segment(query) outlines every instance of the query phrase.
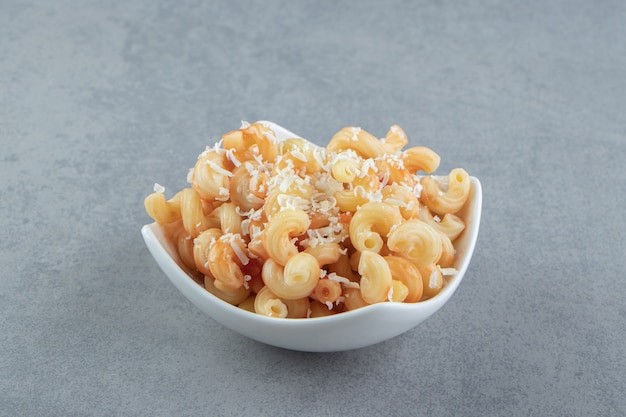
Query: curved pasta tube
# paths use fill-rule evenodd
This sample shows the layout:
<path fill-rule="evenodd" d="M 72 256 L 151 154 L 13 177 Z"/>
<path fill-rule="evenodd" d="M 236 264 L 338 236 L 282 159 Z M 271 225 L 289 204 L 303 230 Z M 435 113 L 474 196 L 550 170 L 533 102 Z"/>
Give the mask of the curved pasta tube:
<path fill-rule="evenodd" d="M 388 296 L 388 301 L 395 302 L 404 302 L 408 296 L 409 292 L 408 288 L 402 281 L 398 280 L 392 280 L 392 284 Z"/>
<path fill-rule="evenodd" d="M 423 188 L 420 195 L 420 201 L 436 214 L 443 215 L 449 213 L 456 213 L 463 207 L 469 196 L 470 192 L 471 184 L 469 176 L 467 172 L 461 168 L 456 168 L 451 171 L 447 177 L 448 183 L 447 190 L 442 190 L 442 186 L 438 180 L 432 177 L 423 177 L 420 182 Z"/>
<path fill-rule="evenodd" d="M 241 303 L 248 298 L 250 294 L 250 290 L 242 286 L 238 288 L 234 289 L 226 287 L 219 288 L 216 286 L 216 282 L 214 278 L 210 276 L 204 276 L 204 286 L 207 291 L 221 299 L 233 305 L 237 305 Z"/>
<path fill-rule="evenodd" d="M 209 251 L 208 263 L 210 272 L 215 279 L 224 286 L 233 289 L 243 286 L 244 280 L 244 275 L 240 266 L 240 261 L 235 252 L 233 245 L 239 245 L 240 250 L 245 250 L 241 241 L 235 239 L 228 241 L 220 239 L 215 242 L 211 247 Z M 216 281 L 216 285 L 219 289 L 219 285 Z"/>
<path fill-rule="evenodd" d="M 283 157 L 281 163 L 286 160 L 290 160 L 294 167 L 298 171 L 304 168 L 305 173 L 313 173 L 320 170 L 326 159 L 325 150 L 305 139 L 299 138 L 290 138 L 281 142 L 278 146 L 279 152 Z"/>
<path fill-rule="evenodd" d="M 402 257 L 389 255 L 384 257 L 390 269 L 393 280 L 402 282 L 406 287 L 408 291 L 407 295 L 404 301 L 411 303 L 420 301 L 423 293 L 423 284 L 421 275 L 416 265 L 408 259 Z"/>
<path fill-rule="evenodd" d="M 342 294 L 342 288 L 339 282 L 326 279 L 320 279 L 317 284 L 310 296 L 315 300 L 328 305 L 327 303 L 335 303 L 339 298 Z"/>
<path fill-rule="evenodd" d="M 191 172 L 191 183 L 194 190 L 205 200 L 213 201 L 217 199 L 227 199 L 229 190 L 229 178 L 233 175 L 231 171 L 232 167 L 224 154 L 217 153 L 216 150 L 208 149 L 199 156 Z"/>
<path fill-rule="evenodd" d="M 273 161 L 276 157 L 278 153 L 278 149 L 274 132 L 268 127 L 260 123 L 254 123 L 249 125 L 222 135 L 222 142 L 225 149 L 232 150 L 235 154 L 238 160 L 242 162 L 255 159 L 255 156 L 261 156 L 264 161 Z"/>
<path fill-rule="evenodd" d="M 340 256 L 336 262 L 331 264 L 327 268 L 329 273 L 335 273 L 336 275 L 344 277 L 353 282 L 358 282 L 358 277 L 354 273 L 351 267 L 350 262 L 350 257 L 346 254 Z"/>
<path fill-rule="evenodd" d="M 427 208 L 425 208 L 419 211 L 418 218 L 426 223 L 434 229 L 445 235 L 452 241 L 456 240 L 465 228 L 465 222 L 459 217 L 454 214 L 450 213 L 444 215 L 438 222 Z"/>
<path fill-rule="evenodd" d="M 193 255 L 194 245 L 194 240 L 191 236 L 187 234 L 185 230 L 181 227 L 176 234 L 175 239 L 176 241 L 177 251 L 182 262 L 186 267 L 194 271 L 196 268 Z"/>
<path fill-rule="evenodd" d="M 212 276 L 209 266 L 209 252 L 211 247 L 222 235 L 221 229 L 216 228 L 209 228 L 198 235 L 193 242 L 193 257 L 196 268 L 205 275 Z"/>
<path fill-rule="evenodd" d="M 304 252 L 312 255 L 317 260 L 319 265 L 322 266 L 336 263 L 339 259 L 341 255 L 341 246 L 337 243 L 332 242 L 328 243 L 323 243 L 316 246 L 307 248 Z"/>
<path fill-rule="evenodd" d="M 354 180 L 356 176 L 359 171 L 359 166 L 358 162 L 354 158 L 344 157 L 336 157 L 333 161 L 331 168 L 331 172 L 333 177 L 338 181 L 345 183 L 350 183 Z"/>
<path fill-rule="evenodd" d="M 293 209 L 295 208 L 305 210 L 310 209 L 310 200 L 315 192 L 315 188 L 310 184 L 293 182 L 291 185 L 285 186 L 280 186 L 269 191 L 265 199 L 263 207 L 263 212 L 268 219 L 276 213 L 286 208 Z"/>
<path fill-rule="evenodd" d="M 344 288 L 343 292 L 344 300 L 344 305 L 347 310 L 355 310 L 362 307 L 369 305 L 366 301 L 362 298 L 361 293 L 359 288 Z"/>
<path fill-rule="evenodd" d="M 263 287 L 256 295 L 254 303 L 254 309 L 257 314 L 259 314 L 270 317 L 286 318 L 288 314 L 288 307 L 267 287 Z"/>
<path fill-rule="evenodd" d="M 243 211 L 256 210 L 263 206 L 267 190 L 266 184 L 269 178 L 266 172 L 259 170 L 257 161 L 250 161 L 245 165 L 241 165 L 233 170 L 233 177 L 231 178 L 229 191 L 231 203 L 233 203 Z"/>
<path fill-rule="evenodd" d="M 359 208 L 354 214 L 350 222 L 349 229 L 350 238 L 351 242 L 358 251 L 369 251 L 380 252 L 385 242 L 381 236 L 386 236 L 392 227 L 398 224 L 403 220 L 398 207 L 389 204 L 376 202 L 370 202 Z"/>
<path fill-rule="evenodd" d="M 301 252 L 289 258 L 284 268 L 272 259 L 268 259 L 263 265 L 262 274 L 263 281 L 270 290 L 279 297 L 283 299 L 297 299 L 309 296 L 313 291 L 318 283 L 320 275 L 320 268 L 316 259 L 311 255 L 305 252 Z"/>
<path fill-rule="evenodd" d="M 419 201 L 411 188 L 397 184 L 393 184 L 383 188 L 382 192 L 383 200 L 385 203 L 397 206 L 399 209 L 401 214 L 404 219 L 410 219 L 418 217 L 419 211 Z"/>
<path fill-rule="evenodd" d="M 441 158 L 438 154 L 429 148 L 421 146 L 415 146 L 404 151 L 404 165 L 407 170 L 413 173 L 417 173 L 419 171 L 424 171 L 427 173 L 433 173 L 439 166 Z"/>
<path fill-rule="evenodd" d="M 420 220 L 417 219 L 405 221 L 391 231 L 388 236 L 387 245 L 392 252 L 397 253 L 415 263 L 420 268 L 432 263 L 436 263 L 440 258 L 442 251 L 441 234 Z"/>
<path fill-rule="evenodd" d="M 254 305 L 256 294 L 251 294 L 253 295 L 250 295 L 244 300 L 237 305 L 237 307 L 250 312 L 255 313 Z"/>
<path fill-rule="evenodd" d="M 273 215 L 267 223 L 263 237 L 263 245 L 268 255 L 276 262 L 281 265 L 286 265 L 288 259 L 292 256 L 298 253 L 298 248 L 291 242 L 291 238 L 304 234 L 310 225 L 310 220 L 308 215 L 305 211 L 297 209 L 285 209 Z"/>
<path fill-rule="evenodd" d="M 304 297 L 302 298 L 293 300 L 285 299 L 280 299 L 286 306 L 288 311 L 287 318 L 306 318 L 310 308 L 310 301 L 308 297 Z"/>
<path fill-rule="evenodd" d="M 398 157 L 395 155 L 386 155 L 376 159 L 376 167 L 381 174 L 387 177 L 387 184 L 405 184 L 409 185 L 414 183 L 413 173 L 407 170 L 404 165 L 404 161 L 402 157 Z"/>
<path fill-rule="evenodd" d="M 144 200 L 144 206 L 148 215 L 159 224 L 165 224 L 172 223 L 181 219 L 180 196 L 180 192 L 175 195 L 172 199 L 166 201 L 164 194 L 161 192 L 155 192 L 148 195 Z"/>
<path fill-rule="evenodd" d="M 181 191 L 181 217 L 182 215 L 183 226 L 189 235 L 196 237 L 203 231 L 210 227 L 212 223 L 204 214 L 202 202 L 198 193 L 192 188 L 186 188 Z"/>
<path fill-rule="evenodd" d="M 450 239 L 445 235 L 440 233 L 441 240 L 442 244 L 442 253 L 438 261 L 438 265 L 443 268 L 451 267 L 454 264 L 456 251 Z"/>
<path fill-rule="evenodd" d="M 354 188 L 351 190 L 342 190 L 338 191 L 333 195 L 335 199 L 337 207 L 343 212 L 355 212 L 357 208 L 365 204 L 370 201 L 364 196 L 356 192 Z"/>
<path fill-rule="evenodd" d="M 429 299 L 433 297 L 439 293 L 443 287 L 443 276 L 440 269 L 435 264 L 431 264 L 423 268 L 420 268 L 420 274 L 422 275 L 424 284 L 423 295 L 422 300 Z"/>
<path fill-rule="evenodd" d="M 327 305 L 320 302 L 316 300 L 312 300 L 310 303 L 309 312 L 310 313 L 309 317 L 312 318 L 319 317 L 323 317 L 333 315 L 338 312 L 333 309 L 329 309 Z"/>
<path fill-rule="evenodd" d="M 221 229 L 224 234 L 228 233 L 239 234 L 241 235 L 241 225 L 242 217 L 237 213 L 236 204 L 228 202 L 223 204 L 213 212 L 216 213 L 219 220 L 219 224 Z"/>
<path fill-rule="evenodd" d="M 358 127 L 345 127 L 335 134 L 331 139 L 326 147 L 329 152 L 338 152 L 350 149 L 354 151 L 360 156 L 364 158 L 373 158 L 388 153 L 387 146 L 378 139 L 366 131 Z"/>
<path fill-rule="evenodd" d="M 408 144 L 408 138 L 404 130 L 396 124 L 391 126 L 389 130 L 385 136 L 384 141 L 389 153 L 400 151 L 402 148 Z"/>
<path fill-rule="evenodd" d="M 358 271 L 361 276 L 360 283 L 360 290 L 361 296 L 365 302 L 372 304 L 385 301 L 387 297 L 392 284 L 392 279 L 391 272 L 387 263 L 381 255 L 371 251 L 365 251 L 361 253 L 358 267 Z"/>

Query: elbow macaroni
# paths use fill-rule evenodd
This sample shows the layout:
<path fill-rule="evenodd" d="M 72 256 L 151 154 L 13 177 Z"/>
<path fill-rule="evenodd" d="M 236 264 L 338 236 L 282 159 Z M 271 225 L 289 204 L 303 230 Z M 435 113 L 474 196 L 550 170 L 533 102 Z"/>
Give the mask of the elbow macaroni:
<path fill-rule="evenodd" d="M 179 257 L 187 270 L 204 279 L 204 289 L 223 300 L 246 310 L 271 317 L 306 318 L 327 316 L 382 302 L 416 303 L 436 296 L 445 285 L 455 262 L 455 241 L 467 226 L 459 213 L 469 197 L 471 185 L 468 173 L 460 168 L 453 169 L 444 177 L 429 176 L 440 166 L 440 156 L 428 147 L 416 146 L 403 150 L 409 141 L 405 132 L 395 124 L 381 140 L 359 127 L 345 127 L 335 134 L 325 148 L 299 138 L 278 141 L 270 129 L 260 123 L 244 124 L 241 128 L 224 134 L 219 143 L 201 153 L 188 176 L 189 185 L 167 201 L 163 187 L 157 185 L 144 201 L 146 211 L 157 223 L 172 226 Z"/>

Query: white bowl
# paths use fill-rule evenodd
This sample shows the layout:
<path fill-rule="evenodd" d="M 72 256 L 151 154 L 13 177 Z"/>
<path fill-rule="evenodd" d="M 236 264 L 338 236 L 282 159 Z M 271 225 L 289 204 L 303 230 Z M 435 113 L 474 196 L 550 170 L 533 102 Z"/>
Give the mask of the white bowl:
<path fill-rule="evenodd" d="M 477 178 L 471 177 L 472 190 L 468 202 L 460 214 L 466 221 L 466 230 L 455 242 L 457 253 L 454 267 L 459 271 L 447 280 L 443 289 L 431 299 L 417 303 L 379 303 L 351 311 L 325 317 L 302 319 L 271 318 L 252 313 L 227 303 L 208 292 L 183 270 L 174 243 L 167 239 L 164 228 L 155 223 L 142 226 L 142 235 L 149 250 L 159 266 L 181 293 L 206 314 L 226 327 L 252 339 L 274 346 L 300 351 L 323 352 L 351 350 L 375 344 L 390 339 L 411 329 L 438 311 L 451 297 L 459 285 L 468 267 L 476 243 L 481 215 L 482 201 L 481 184 Z M 271 122 L 263 122 L 271 127 L 279 139 L 298 136 Z"/>

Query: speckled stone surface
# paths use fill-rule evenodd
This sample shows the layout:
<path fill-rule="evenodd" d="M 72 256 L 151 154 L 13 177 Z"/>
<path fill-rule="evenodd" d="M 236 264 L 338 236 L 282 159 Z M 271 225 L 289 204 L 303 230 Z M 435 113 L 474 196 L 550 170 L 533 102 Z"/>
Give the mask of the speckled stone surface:
<path fill-rule="evenodd" d="M 386 415 L 405 416 L 622 416 L 626 414 L 626 219 L 626 176 L 626 6 L 624 2 L 374 1 L 351 2 L 133 1 L 0 1 L 0 416 L 340 416 Z M 202 314 L 177 292 L 153 261 L 143 243 L 139 228 L 149 221 L 142 203 L 156 181 L 172 192 L 182 187 L 197 154 L 228 130 L 238 128 L 241 120 L 272 120 L 322 145 L 342 126 L 358 125 L 381 137 L 394 122 L 406 129 L 412 145 L 429 145 L 443 157 L 439 173 L 461 165 L 483 182 L 483 222 L 473 261 L 457 293 L 439 313 L 407 333 L 382 344 L 344 353 L 310 354 L 272 348 L 233 333 Z"/>

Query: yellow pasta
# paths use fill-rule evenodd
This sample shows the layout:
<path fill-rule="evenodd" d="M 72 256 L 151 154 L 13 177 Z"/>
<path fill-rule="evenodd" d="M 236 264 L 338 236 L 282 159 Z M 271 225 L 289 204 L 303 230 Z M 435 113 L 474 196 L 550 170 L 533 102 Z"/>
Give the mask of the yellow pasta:
<path fill-rule="evenodd" d="M 228 236 L 224 235 L 213 244 L 209 250 L 208 262 L 210 271 L 212 275 L 217 280 L 216 285 L 219 289 L 221 286 L 235 289 L 244 285 L 244 275 L 240 267 L 244 261 L 239 253 L 245 251 L 242 241 L 234 235 Z"/>
<path fill-rule="evenodd" d="M 416 219 L 402 222 L 389 233 L 388 238 L 388 246 L 391 251 L 405 257 L 413 262 L 419 267 L 424 267 L 432 263 L 436 263 L 440 258 L 442 251 L 441 234 L 420 220 Z"/>
<path fill-rule="evenodd" d="M 461 168 L 457 168 L 452 170 L 446 178 L 447 182 L 447 189 L 443 190 L 444 184 L 440 181 L 432 177 L 424 177 L 421 182 L 423 189 L 421 192 L 420 201 L 436 214 L 443 215 L 449 213 L 456 213 L 463 207 L 469 196 L 470 188 L 470 178 L 466 171 Z"/>
<path fill-rule="evenodd" d="M 383 257 L 376 253 L 371 251 L 366 251 L 361 254 L 358 271 L 361 276 L 360 283 L 360 289 L 361 295 L 364 301 L 370 304 L 381 302 L 387 299 L 392 283 L 392 278 L 390 269 Z"/>
<path fill-rule="evenodd" d="M 434 229 L 445 235 L 452 241 L 456 240 L 465 228 L 465 223 L 461 218 L 451 213 L 445 214 L 442 219 L 435 215 L 427 209 L 420 211 L 418 215 L 419 219 L 425 222 Z"/>
<path fill-rule="evenodd" d="M 159 184 L 155 184 L 155 192 L 147 196 L 144 201 L 144 205 L 147 213 L 152 218 L 159 224 L 166 224 L 175 222 L 181 219 L 181 213 L 180 202 L 181 192 L 177 193 L 171 200 L 165 200 L 164 191 Z"/>
<path fill-rule="evenodd" d="M 332 304 L 336 302 L 340 298 L 342 294 L 342 288 L 339 282 L 328 279 L 322 279 L 318 281 L 318 282 L 312 293 L 310 295 L 311 298 L 325 304 L 331 308 L 332 308 Z"/>
<path fill-rule="evenodd" d="M 204 276 L 204 285 L 206 290 L 221 299 L 231 304 L 236 305 L 241 303 L 248 298 L 250 294 L 250 290 L 242 286 L 234 289 L 226 287 L 218 288 L 215 284 L 215 279 L 209 276 Z"/>
<path fill-rule="evenodd" d="M 212 246 L 222 235 L 221 229 L 215 228 L 211 228 L 204 231 L 197 237 L 193 240 L 193 258 L 196 267 L 202 274 L 212 276 L 209 266 L 209 252 Z"/>
<path fill-rule="evenodd" d="M 284 303 L 274 294 L 271 291 L 268 287 L 263 287 L 255 297 L 254 305 L 254 309 L 256 313 L 270 317 L 286 318 L 288 314 L 288 309 L 285 303 Z"/>
<path fill-rule="evenodd" d="M 298 253 L 298 248 L 290 241 L 294 237 L 304 234 L 308 228 L 310 223 L 310 219 L 306 212 L 300 209 L 286 209 L 275 214 L 268 222 L 265 228 L 263 239 L 263 245 L 269 256 L 276 262 L 281 265 L 285 265 L 290 257 Z"/>
<path fill-rule="evenodd" d="M 416 265 L 408 259 L 397 256 L 386 256 L 384 258 L 389 267 L 393 281 L 401 281 L 407 287 L 407 294 L 404 300 L 406 302 L 419 302 L 423 293 L 423 283 L 421 275 Z"/>
<path fill-rule="evenodd" d="M 434 264 L 431 264 L 419 270 L 423 278 L 423 299 L 429 299 L 433 297 L 439 293 L 443 287 L 443 276 L 438 266 Z"/>
<path fill-rule="evenodd" d="M 392 227 L 398 224 L 403 220 L 398 207 L 388 204 L 380 202 L 370 202 L 357 209 L 350 222 L 349 231 L 352 243 L 357 250 L 362 251 L 369 251 L 380 252 L 384 244 L 383 236 L 387 235 Z"/>
<path fill-rule="evenodd" d="M 301 252 L 296 254 L 289 259 L 284 267 L 279 264 L 272 259 L 268 259 L 263 265 L 262 276 L 263 281 L 270 290 L 279 297 L 285 299 L 297 299 L 309 296 L 315 288 L 320 278 L 320 267 L 315 258 L 311 255 L 304 252 Z"/>
<path fill-rule="evenodd" d="M 443 177 L 430 176 L 440 165 L 440 155 L 423 145 L 406 148 L 409 143 L 405 130 L 394 124 L 381 140 L 360 127 L 344 127 L 333 136 L 325 148 L 301 138 L 278 140 L 270 128 L 261 123 L 243 123 L 240 128 L 223 134 L 220 142 L 201 153 L 187 176 L 190 184 L 167 201 L 163 187 L 157 184 L 144 201 L 145 210 L 156 222 L 165 226 L 186 271 L 211 294 L 246 311 L 271 317 L 301 319 L 328 316 L 383 302 L 416 303 L 436 296 L 447 285 L 443 275 L 454 275 L 456 256 L 455 242 L 466 227 L 462 214 L 471 190 L 469 175 L 461 168 L 454 169 Z"/>

